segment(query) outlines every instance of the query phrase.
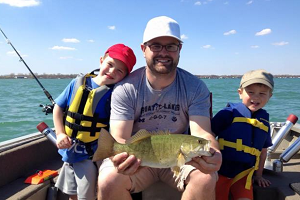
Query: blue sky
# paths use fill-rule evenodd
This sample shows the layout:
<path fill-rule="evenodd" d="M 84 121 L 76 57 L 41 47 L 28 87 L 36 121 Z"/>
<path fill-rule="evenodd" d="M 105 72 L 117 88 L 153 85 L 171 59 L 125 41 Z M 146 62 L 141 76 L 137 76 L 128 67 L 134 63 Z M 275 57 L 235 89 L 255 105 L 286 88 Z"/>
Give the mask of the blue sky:
<path fill-rule="evenodd" d="M 89 72 L 99 67 L 99 59 L 108 47 L 116 43 L 124 43 L 133 49 L 137 57 L 137 63 L 133 69 L 146 65 L 140 46 L 146 24 L 151 18 L 163 15 L 171 17 L 179 23 L 181 28 L 181 35 L 184 42 L 180 59 L 179 66 L 197 75 L 222 75 L 241 74 L 252 69 L 265 69 L 274 74 L 300 74 L 300 0 L 167 0 L 55 0 L 0 0 L 0 26 L 11 42 L 19 52 L 32 71 L 39 74 L 48 73 L 76 74 Z M 15 73 L 29 73 L 25 65 L 21 63 L 11 47 L 6 42 L 4 37 L 0 36 L 0 75 Z"/>

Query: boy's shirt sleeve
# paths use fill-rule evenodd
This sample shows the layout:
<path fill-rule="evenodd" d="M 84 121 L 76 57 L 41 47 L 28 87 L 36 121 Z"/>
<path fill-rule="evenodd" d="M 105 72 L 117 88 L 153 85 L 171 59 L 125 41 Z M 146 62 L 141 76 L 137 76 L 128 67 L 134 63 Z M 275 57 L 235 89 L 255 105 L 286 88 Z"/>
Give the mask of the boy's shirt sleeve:
<path fill-rule="evenodd" d="M 211 126 L 213 133 L 217 136 L 228 127 L 232 124 L 233 116 L 231 111 L 225 108 L 226 109 L 224 109 L 220 111 L 212 118 L 211 122 Z"/>
<path fill-rule="evenodd" d="M 74 84 L 75 84 L 75 79 L 73 79 L 64 90 L 55 100 L 55 102 L 58 106 L 62 108 L 66 108 L 67 106 L 70 95 L 72 93 Z"/>

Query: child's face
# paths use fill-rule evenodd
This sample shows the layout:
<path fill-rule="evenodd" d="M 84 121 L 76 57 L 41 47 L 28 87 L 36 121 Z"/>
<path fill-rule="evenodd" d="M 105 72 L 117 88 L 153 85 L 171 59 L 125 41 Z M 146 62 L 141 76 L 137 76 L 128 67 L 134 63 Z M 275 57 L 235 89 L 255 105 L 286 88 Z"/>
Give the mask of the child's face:
<path fill-rule="evenodd" d="M 272 95 L 272 91 L 271 90 L 268 86 L 261 84 L 252 84 L 244 88 L 237 89 L 239 94 L 241 100 L 242 98 L 242 103 L 248 107 L 252 113 L 256 111 L 265 106 Z"/>
<path fill-rule="evenodd" d="M 100 75 L 102 85 L 107 85 L 114 84 L 122 80 L 127 74 L 127 68 L 125 64 L 121 61 L 117 59 L 114 59 L 108 56 L 108 55 L 104 57 L 106 58 L 101 57 L 100 60 L 101 66 L 99 75 Z"/>

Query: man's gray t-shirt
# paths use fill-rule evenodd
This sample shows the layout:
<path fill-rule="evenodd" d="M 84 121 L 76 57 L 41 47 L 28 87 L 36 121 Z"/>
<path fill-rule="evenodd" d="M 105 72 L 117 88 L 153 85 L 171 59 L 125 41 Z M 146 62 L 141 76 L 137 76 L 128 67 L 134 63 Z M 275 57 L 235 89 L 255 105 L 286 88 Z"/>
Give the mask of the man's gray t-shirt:
<path fill-rule="evenodd" d="M 210 117 L 209 106 L 210 108 L 210 93 L 204 82 L 190 73 L 180 68 L 177 68 L 176 77 L 172 84 L 162 90 L 154 90 L 150 85 L 146 77 L 146 71 L 145 66 L 136 70 L 123 80 L 116 85 L 112 94 L 111 105 L 111 120 L 134 120 L 133 134 L 141 129 L 145 129 L 149 131 L 168 130 L 172 133 L 187 133 L 189 125 L 189 116 L 201 116 Z"/>

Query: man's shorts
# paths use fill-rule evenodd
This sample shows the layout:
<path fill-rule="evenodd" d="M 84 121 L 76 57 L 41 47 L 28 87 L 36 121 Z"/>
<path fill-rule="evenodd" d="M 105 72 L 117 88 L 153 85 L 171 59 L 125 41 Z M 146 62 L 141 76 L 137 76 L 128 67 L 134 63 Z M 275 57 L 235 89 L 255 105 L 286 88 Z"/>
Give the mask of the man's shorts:
<path fill-rule="evenodd" d="M 176 188 L 180 191 L 183 191 L 185 188 L 185 181 L 191 172 L 196 169 L 196 168 L 190 165 L 185 165 L 180 168 L 180 171 L 178 176 L 174 175 L 170 168 L 159 168 L 141 167 L 134 175 L 130 176 L 131 182 L 132 182 L 131 193 L 136 193 L 142 191 L 152 184 L 159 180 L 166 183 L 172 187 Z M 111 168 L 115 168 L 111 160 L 111 159 L 108 158 L 104 160 L 103 161 L 100 167 L 100 172 L 104 169 Z"/>
<path fill-rule="evenodd" d="M 57 187 L 64 193 L 70 195 L 77 195 L 79 200 L 82 199 L 96 199 L 97 177 L 98 171 L 98 167 L 96 166 L 100 166 L 101 162 L 101 161 L 97 163 L 98 164 L 91 162 L 93 161 L 88 159 L 80 162 L 75 163 L 71 164 L 65 162 L 62 167 L 60 171 L 59 176 L 55 185 Z"/>
<path fill-rule="evenodd" d="M 251 187 L 250 190 L 246 189 L 245 186 L 247 178 L 247 176 L 239 180 L 232 185 L 231 185 L 233 180 L 232 178 L 228 178 L 224 176 L 220 175 L 219 174 L 219 178 L 217 182 L 216 189 L 216 200 L 228 200 L 228 197 L 230 193 L 233 199 L 245 198 L 251 199 L 253 199 L 253 186 L 251 183 Z"/>

